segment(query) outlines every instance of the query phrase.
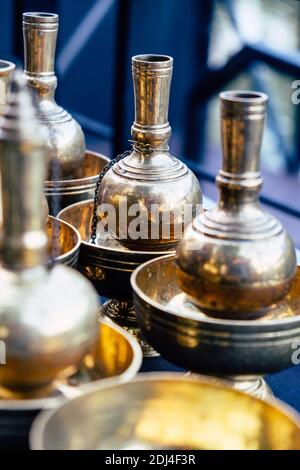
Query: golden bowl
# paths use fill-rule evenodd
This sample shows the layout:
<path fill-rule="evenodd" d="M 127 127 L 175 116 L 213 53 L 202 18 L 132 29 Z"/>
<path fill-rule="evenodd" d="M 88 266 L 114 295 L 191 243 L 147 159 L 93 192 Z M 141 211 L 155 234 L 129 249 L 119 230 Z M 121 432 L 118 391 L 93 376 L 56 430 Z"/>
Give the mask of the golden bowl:
<path fill-rule="evenodd" d="M 110 160 L 108 157 L 98 153 L 90 151 L 86 151 L 83 167 L 83 177 L 78 179 L 74 179 L 51 181 L 46 181 L 44 189 L 49 206 L 50 214 L 56 216 L 59 211 L 65 207 L 80 201 L 86 200 L 94 197 L 97 182 L 100 173 Z"/>
<path fill-rule="evenodd" d="M 103 307 L 104 314 L 138 338 L 143 350 L 144 357 L 151 357 L 159 355 L 142 338 L 137 324 L 136 317 L 132 304 L 132 290 L 130 282 L 131 275 L 136 268 L 143 263 L 156 257 L 169 253 L 174 253 L 174 251 L 168 251 L 164 252 L 160 251 L 135 251 L 127 248 L 116 240 L 109 238 L 95 244 L 91 243 L 91 222 L 93 213 L 94 201 L 89 200 L 77 203 L 67 207 L 61 211 L 58 215 L 60 219 L 68 223 L 77 229 L 81 237 L 81 245 L 77 268 L 81 273 L 91 281 L 100 296 L 112 299 L 105 303 Z"/>
<path fill-rule="evenodd" d="M 176 266 L 176 257 L 171 255 L 155 259 L 139 267 L 133 274 L 131 280 L 134 293 L 134 305 L 139 325 L 146 340 L 163 356 L 174 363 L 195 372 L 219 376 L 255 376 L 275 372 L 293 366 L 294 343 L 300 338 L 300 266 L 298 266 L 297 274 L 286 297 L 261 318 L 253 320 L 234 320 L 214 318 L 205 314 L 194 304 L 177 283 Z"/>
<path fill-rule="evenodd" d="M 132 289 L 130 283 L 130 277 L 133 271 L 141 264 L 156 257 L 173 252 L 169 251 L 164 252 L 160 251 L 139 251 L 129 250 L 116 240 L 108 239 L 100 245 L 90 243 L 91 233 L 91 221 L 93 213 L 93 200 L 87 200 L 67 207 L 58 214 L 58 218 L 69 224 L 77 230 L 81 237 L 81 242 L 80 253 L 78 263 L 78 270 L 90 280 L 100 295 L 109 298 L 117 299 L 121 301 L 132 301 Z"/>
<path fill-rule="evenodd" d="M 298 415 L 290 409 L 276 400 L 266 402 L 222 386 L 215 386 L 209 381 L 201 381 L 183 378 L 178 374 L 143 374 L 133 381 L 85 394 L 63 404 L 56 410 L 41 414 L 35 421 L 30 434 L 31 449 L 54 450 L 157 450 L 161 449 L 178 450 L 292 450 L 300 449 L 300 420 Z"/>
<path fill-rule="evenodd" d="M 38 398 L 30 398 L 27 394 L 27 399 L 8 399 L 6 392 L 0 392 L 0 448 L 25 448 L 28 444 L 28 435 L 31 424 L 34 418 L 41 409 L 51 409 L 57 407 L 62 399 L 76 396 L 88 391 L 94 391 L 106 385 L 125 382 L 131 380 L 136 374 L 141 366 L 142 354 L 139 346 L 136 340 L 122 329 L 108 320 L 101 320 L 97 345 L 92 355 L 86 356 L 77 370 L 71 375 L 67 377 L 60 377 L 55 383 L 55 387 L 50 396 Z"/>

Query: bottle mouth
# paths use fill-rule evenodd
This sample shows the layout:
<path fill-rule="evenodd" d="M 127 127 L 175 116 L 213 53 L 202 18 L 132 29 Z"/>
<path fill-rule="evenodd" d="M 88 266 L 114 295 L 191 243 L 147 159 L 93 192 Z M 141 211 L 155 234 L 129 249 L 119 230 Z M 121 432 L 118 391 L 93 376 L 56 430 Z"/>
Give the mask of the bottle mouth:
<path fill-rule="evenodd" d="M 132 63 L 133 67 L 139 68 L 156 69 L 167 69 L 172 67 L 173 63 L 173 59 L 171 56 L 156 54 L 143 54 L 141 55 L 137 55 L 132 57 Z"/>
<path fill-rule="evenodd" d="M 12 71 L 16 68 L 15 64 L 9 61 L 4 60 L 0 60 L 0 76 L 3 73 L 11 72 Z"/>
<path fill-rule="evenodd" d="M 23 21 L 26 23 L 30 23 L 53 24 L 57 24 L 59 20 L 59 15 L 54 13 L 36 12 L 26 12 L 28 13 L 23 13 Z"/>
<path fill-rule="evenodd" d="M 253 91 L 239 91 L 234 90 L 230 91 L 227 91 L 220 93 L 219 98 L 224 102 L 241 104 L 242 105 L 263 104 L 268 101 L 268 97 L 265 93 L 261 92 Z"/>

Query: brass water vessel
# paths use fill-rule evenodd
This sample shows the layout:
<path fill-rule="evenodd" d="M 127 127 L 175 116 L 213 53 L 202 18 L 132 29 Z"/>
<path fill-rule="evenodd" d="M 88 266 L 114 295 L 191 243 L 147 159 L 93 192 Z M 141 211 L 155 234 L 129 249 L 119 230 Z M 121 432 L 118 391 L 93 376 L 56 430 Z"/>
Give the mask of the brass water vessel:
<path fill-rule="evenodd" d="M 44 190 L 49 206 L 50 214 L 55 217 L 61 209 L 76 202 L 88 199 L 94 196 L 99 173 L 108 162 L 108 158 L 100 154 L 85 149 L 85 140 L 81 127 L 72 116 L 56 103 L 54 96 L 57 85 L 57 80 L 54 69 L 55 53 L 59 22 L 59 15 L 51 13 L 33 13 L 23 13 L 23 25 L 25 60 L 25 69 L 24 74 L 29 84 L 35 91 L 38 102 L 40 122 L 47 125 L 45 132 L 50 152 L 49 163 L 49 170 L 46 178 Z"/>
<path fill-rule="evenodd" d="M 29 86 L 33 88 L 36 94 L 40 122 L 47 125 L 45 129 L 45 135 L 50 152 L 49 170 L 47 180 L 73 179 L 81 176 L 85 150 L 85 142 L 82 130 L 78 123 L 62 108 L 55 101 L 54 96 L 57 85 L 57 79 L 54 70 L 55 53 L 59 21 L 58 14 L 29 12 L 23 14 L 24 56 L 24 74 Z"/>
<path fill-rule="evenodd" d="M 202 198 L 199 182 L 186 165 L 169 153 L 169 140 L 171 136 L 171 129 L 168 119 L 169 100 L 173 65 L 172 57 L 160 55 L 139 55 L 132 58 L 132 69 L 135 99 L 135 120 L 131 129 L 133 149 L 123 158 L 115 163 L 102 179 L 98 194 L 98 213 L 100 226 L 108 206 L 114 211 L 116 225 L 108 228 L 114 237 L 128 248 L 137 251 L 164 251 L 173 249 L 181 237 L 184 223 L 193 218 L 202 205 Z"/>
<path fill-rule="evenodd" d="M 267 96 L 262 93 L 246 91 L 228 91 L 220 94 L 221 112 L 221 128 L 223 151 L 223 166 L 216 179 L 220 194 L 220 199 L 217 207 L 199 214 L 185 232 L 177 250 L 178 262 L 178 281 L 181 287 L 201 309 L 215 316 L 238 318 L 251 318 L 263 314 L 269 307 L 282 299 L 287 292 L 296 273 L 296 256 L 293 242 L 279 221 L 260 207 L 259 192 L 263 182 L 259 169 L 260 151 L 266 112 Z"/>
<path fill-rule="evenodd" d="M 22 75 L 16 73 L 12 82 L 12 91 L 0 131 L 0 162 L 3 211 L 3 224 L 1 244 L 1 258 L 0 281 L 1 296 L 0 303 L 0 344 L 5 346 L 5 365 L 0 367 L 0 386 L 10 396 L 29 395 L 49 393 L 57 376 L 71 372 L 94 345 L 96 340 L 99 312 L 98 296 L 88 281 L 77 272 L 62 265 L 57 265 L 50 270 L 47 266 L 47 239 L 42 209 L 42 195 L 45 170 L 46 151 L 43 134 L 40 130 L 31 94 Z"/>

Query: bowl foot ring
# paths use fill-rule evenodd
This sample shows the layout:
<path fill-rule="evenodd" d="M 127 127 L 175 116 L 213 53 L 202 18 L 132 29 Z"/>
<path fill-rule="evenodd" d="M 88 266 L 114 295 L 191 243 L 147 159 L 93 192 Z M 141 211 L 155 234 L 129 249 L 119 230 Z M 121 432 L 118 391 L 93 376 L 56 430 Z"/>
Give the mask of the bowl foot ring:
<path fill-rule="evenodd" d="M 183 377 L 191 377 L 195 379 L 208 378 L 218 385 L 226 385 L 234 389 L 242 392 L 247 393 L 257 398 L 264 400 L 273 395 L 272 391 L 264 379 L 260 376 L 245 377 L 241 376 L 225 376 L 221 377 L 215 376 L 208 376 L 195 373 L 191 372 L 187 372 Z"/>

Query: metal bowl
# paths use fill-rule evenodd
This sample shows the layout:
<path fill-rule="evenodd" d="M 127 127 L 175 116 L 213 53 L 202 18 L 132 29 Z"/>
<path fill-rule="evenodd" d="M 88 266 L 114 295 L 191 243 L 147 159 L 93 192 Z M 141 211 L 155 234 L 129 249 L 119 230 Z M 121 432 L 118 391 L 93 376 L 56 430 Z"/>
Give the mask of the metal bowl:
<path fill-rule="evenodd" d="M 263 317 L 255 320 L 231 320 L 208 317 L 196 306 L 191 302 L 189 298 L 180 288 L 177 283 L 175 256 L 165 256 L 151 261 L 139 267 L 132 276 L 132 286 L 134 293 L 134 303 L 138 322 L 145 338 L 155 349 L 172 362 L 196 372 L 214 375 L 254 375 L 275 372 L 293 365 L 292 359 L 294 351 L 293 346 L 300 336 L 300 267 L 298 267 L 297 275 L 286 297 Z"/>
<path fill-rule="evenodd" d="M 137 337 L 142 347 L 144 353 L 144 357 L 151 357 L 159 355 L 144 340 L 141 336 L 137 325 L 135 312 L 132 306 L 132 290 L 130 282 L 130 278 L 132 273 L 140 264 L 166 253 L 174 253 L 169 251 L 165 252 L 159 251 L 134 251 L 127 248 L 117 241 L 108 238 L 100 245 L 91 243 L 91 222 L 93 213 L 94 201 L 90 200 L 77 203 L 67 207 L 61 211 L 58 215 L 60 219 L 68 223 L 77 229 L 81 237 L 81 245 L 77 268 L 81 273 L 91 281 L 100 296 L 112 299 L 105 303 L 104 308 L 104 314 Z"/>
<path fill-rule="evenodd" d="M 71 376 L 57 380 L 52 395 L 48 397 L 23 400 L 11 400 L 2 398 L 0 389 L 0 448 L 23 448 L 28 446 L 28 433 L 33 420 L 40 410 L 54 408 L 61 403 L 62 398 L 70 398 L 88 391 L 94 391 L 106 385 L 124 382 L 131 380 L 139 370 L 142 359 L 142 354 L 138 343 L 122 329 L 108 320 L 100 320 L 99 340 L 93 356 L 86 356 L 79 369 Z"/>
<path fill-rule="evenodd" d="M 79 201 L 87 200 L 94 197 L 97 182 L 100 173 L 110 160 L 108 157 L 98 153 L 90 151 L 86 151 L 83 167 L 83 177 L 78 179 L 61 180 L 53 181 L 46 181 L 44 189 L 49 205 L 50 214 L 56 216 L 60 209 Z"/>
<path fill-rule="evenodd" d="M 48 243 L 49 265 L 53 262 L 64 264 L 67 266 L 75 268 L 77 264 L 80 249 L 81 239 L 80 235 L 76 229 L 69 224 L 51 216 L 49 216 L 46 225 L 46 231 L 48 238 Z"/>
<path fill-rule="evenodd" d="M 100 295 L 105 297 L 128 301 L 132 301 L 132 289 L 130 283 L 130 277 L 133 271 L 141 264 L 149 260 L 170 252 L 152 251 L 135 251 L 127 249 L 120 243 L 115 240 L 108 239 L 103 242 L 103 245 L 90 243 L 91 233 L 91 221 L 93 213 L 93 200 L 90 200 L 77 203 L 67 207 L 58 214 L 58 218 L 68 223 L 77 229 L 81 237 L 81 244 L 78 268 L 93 284 Z"/>
<path fill-rule="evenodd" d="M 296 413 L 277 401 L 265 402 L 225 387 L 216 386 L 208 381 L 198 381 L 183 379 L 177 374 L 144 374 L 132 382 L 92 392 L 65 403 L 54 411 L 41 414 L 34 423 L 30 436 L 31 448 L 37 450 L 98 450 L 102 449 L 127 450 L 173 449 L 178 450 L 213 450 L 300 449 L 300 420 Z"/>

